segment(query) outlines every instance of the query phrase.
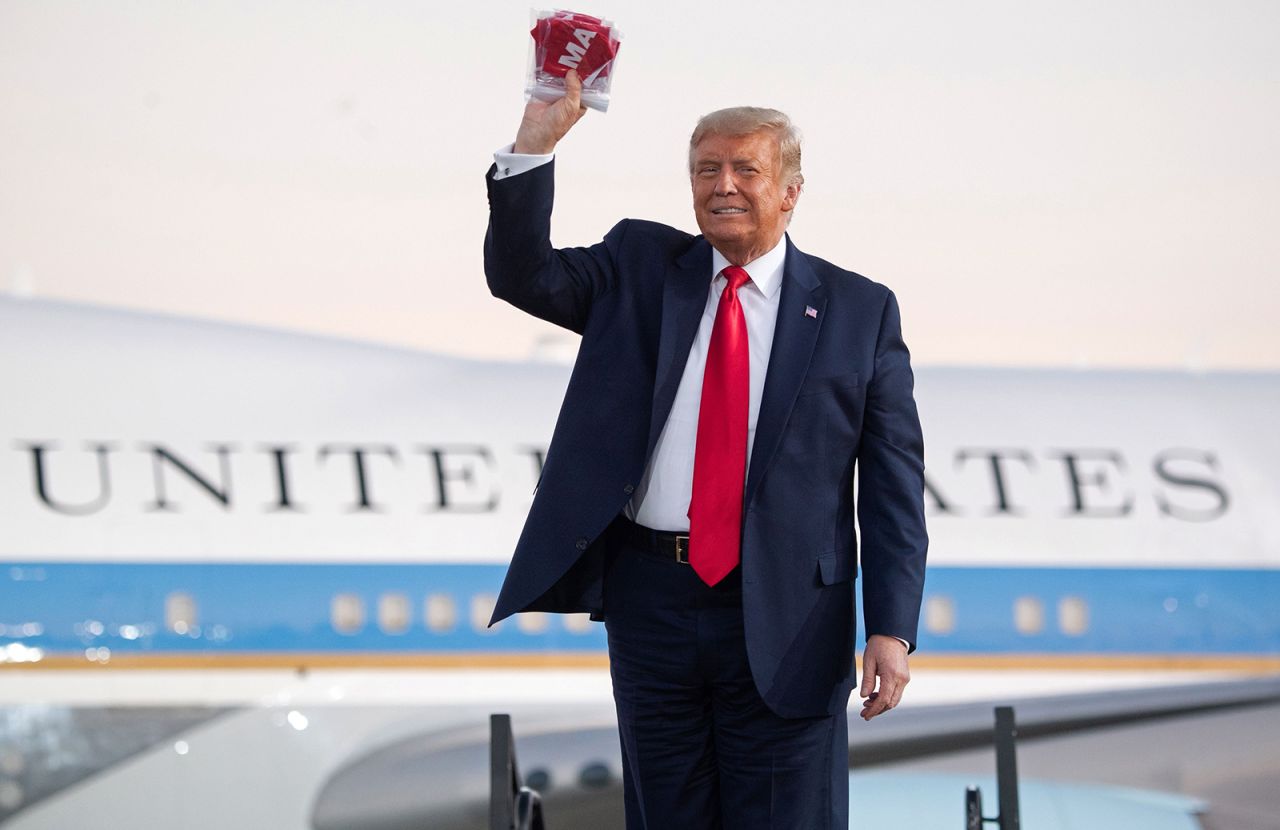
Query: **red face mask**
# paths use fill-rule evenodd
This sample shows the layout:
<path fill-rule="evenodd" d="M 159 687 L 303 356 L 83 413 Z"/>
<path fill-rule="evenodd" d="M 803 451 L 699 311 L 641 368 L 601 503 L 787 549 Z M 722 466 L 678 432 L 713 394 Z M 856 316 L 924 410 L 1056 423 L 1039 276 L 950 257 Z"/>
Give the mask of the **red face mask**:
<path fill-rule="evenodd" d="M 613 27 L 605 21 L 588 15 L 562 11 L 558 11 L 549 16 L 540 18 L 530 32 L 537 46 L 537 70 L 540 75 L 563 78 L 570 69 L 575 69 L 584 83 L 607 77 L 610 65 L 616 56 L 620 43 Z"/>

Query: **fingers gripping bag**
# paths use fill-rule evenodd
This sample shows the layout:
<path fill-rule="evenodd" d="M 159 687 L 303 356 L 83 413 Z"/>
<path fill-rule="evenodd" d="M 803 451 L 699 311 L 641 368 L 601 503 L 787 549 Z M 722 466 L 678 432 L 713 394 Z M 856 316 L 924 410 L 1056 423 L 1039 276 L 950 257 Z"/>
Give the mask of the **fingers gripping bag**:
<path fill-rule="evenodd" d="M 557 100 L 566 94 L 565 77 L 570 69 L 576 70 L 583 84 L 581 99 L 583 105 L 601 112 L 606 112 L 610 102 L 611 80 L 621 35 L 610 21 L 579 13 L 561 10 L 535 11 L 525 96 L 549 102 Z"/>

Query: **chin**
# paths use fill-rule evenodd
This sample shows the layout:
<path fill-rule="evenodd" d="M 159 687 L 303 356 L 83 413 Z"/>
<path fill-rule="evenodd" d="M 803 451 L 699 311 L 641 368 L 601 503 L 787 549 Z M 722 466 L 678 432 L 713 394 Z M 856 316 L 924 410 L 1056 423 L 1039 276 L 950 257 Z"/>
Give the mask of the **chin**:
<path fill-rule="evenodd" d="M 734 227 L 731 225 L 727 227 L 723 224 L 709 228 L 703 227 L 702 229 L 705 236 L 710 240 L 716 240 L 726 242 L 739 242 L 750 238 L 752 234 L 749 228 L 741 227 Z"/>
<path fill-rule="evenodd" d="M 704 234 L 707 240 L 715 247 L 722 250 L 726 248 L 736 247 L 742 243 L 742 237 L 737 235 L 715 234 Z"/>

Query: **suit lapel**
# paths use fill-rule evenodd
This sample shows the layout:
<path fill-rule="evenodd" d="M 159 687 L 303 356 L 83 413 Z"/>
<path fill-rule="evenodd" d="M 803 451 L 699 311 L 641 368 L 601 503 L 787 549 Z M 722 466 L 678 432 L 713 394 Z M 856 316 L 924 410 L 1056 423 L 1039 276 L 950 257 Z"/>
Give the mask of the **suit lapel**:
<path fill-rule="evenodd" d="M 772 459 L 808 368 L 824 315 L 826 292 L 803 254 L 798 251 L 787 236 L 787 251 L 775 331 L 758 415 L 746 485 L 744 505 L 749 506 L 760 481 Z M 806 315 L 806 306 L 816 310 L 816 316 Z"/>
<path fill-rule="evenodd" d="M 671 409 L 706 302 L 710 284 L 711 246 L 700 236 L 695 243 L 668 268 L 664 281 L 661 325 L 650 432 L 646 458 L 651 458 L 654 447 Z"/>

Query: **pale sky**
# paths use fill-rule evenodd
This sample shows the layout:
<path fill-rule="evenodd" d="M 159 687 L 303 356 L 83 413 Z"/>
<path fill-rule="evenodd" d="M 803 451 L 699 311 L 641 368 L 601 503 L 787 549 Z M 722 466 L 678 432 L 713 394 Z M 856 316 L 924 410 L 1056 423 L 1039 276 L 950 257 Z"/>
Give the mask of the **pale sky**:
<path fill-rule="evenodd" d="M 684 160 L 688 135 L 699 114 L 749 102 L 787 110 L 804 131 L 806 188 L 790 233 L 799 248 L 886 283 L 899 294 L 908 342 L 918 364 L 1280 368 L 1280 3 L 1128 0 L 695 3 L 646 0 L 577 6 L 614 20 L 624 33 L 609 114 L 590 113 L 559 149 L 554 242 L 591 245 L 623 216 L 650 218 L 695 231 Z M 0 290 L 323 333 L 474 356 L 521 358 L 556 331 L 488 296 L 480 263 L 486 208 L 482 177 L 494 149 L 513 138 L 522 106 L 529 2 L 451 3 L 218 2 L 0 2 Z"/>

